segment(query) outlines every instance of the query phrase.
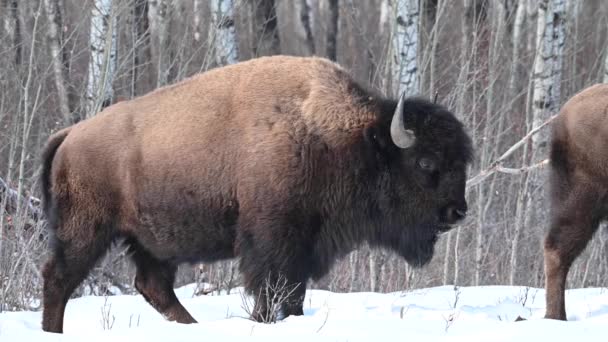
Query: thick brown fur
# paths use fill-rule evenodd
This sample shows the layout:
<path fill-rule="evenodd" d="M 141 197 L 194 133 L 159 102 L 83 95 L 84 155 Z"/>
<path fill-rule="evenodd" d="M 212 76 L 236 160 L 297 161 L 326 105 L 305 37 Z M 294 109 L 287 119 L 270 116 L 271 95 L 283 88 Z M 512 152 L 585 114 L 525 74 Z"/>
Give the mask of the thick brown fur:
<path fill-rule="evenodd" d="M 608 164 L 606 160 L 608 148 L 608 84 L 598 84 L 583 90 L 571 98 L 564 106 L 553 124 L 550 158 L 551 216 L 551 226 L 546 236 L 544 244 L 546 287 L 546 318 L 566 320 L 565 299 L 566 278 L 573 262 L 584 249 L 597 229 L 601 221 L 608 217 Z"/>
<path fill-rule="evenodd" d="M 43 330 L 62 332 L 64 308 L 71 293 L 114 239 L 123 238 L 131 247 L 137 270 L 135 286 L 152 305 L 169 319 L 184 323 L 196 322 L 178 301 L 172 288 L 176 265 L 183 262 L 210 262 L 239 256 L 245 288 L 257 298 L 253 318 L 258 320 L 269 312 L 262 294 L 267 282 L 281 277 L 297 289 L 282 307 L 282 316 L 301 315 L 307 280 L 326 274 L 334 260 L 365 242 L 394 250 L 415 266 L 423 265 L 431 259 L 437 235 L 464 216 L 466 167 L 472 155 L 470 141 L 460 122 L 446 109 L 423 99 L 408 99 L 404 106 L 405 126 L 416 133 L 416 144 L 404 150 L 392 143 L 389 128 L 397 103 L 361 88 L 341 67 L 325 59 L 277 56 L 261 58 L 216 69 L 141 97 L 110 106 L 96 116 L 72 126 L 60 146 L 58 136 L 52 137 L 44 163 L 43 196 L 56 220 L 54 253 L 45 267 Z"/>

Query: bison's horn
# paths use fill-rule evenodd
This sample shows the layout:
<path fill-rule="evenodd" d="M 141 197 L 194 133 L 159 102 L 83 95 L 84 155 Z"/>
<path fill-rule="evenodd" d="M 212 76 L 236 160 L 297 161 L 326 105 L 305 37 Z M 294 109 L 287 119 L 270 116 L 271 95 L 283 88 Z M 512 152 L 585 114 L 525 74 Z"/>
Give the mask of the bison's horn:
<path fill-rule="evenodd" d="M 399 99 L 398 104 L 394 113 L 391 124 L 390 132 L 392 140 L 396 146 L 404 149 L 410 147 L 414 144 L 416 138 L 414 132 L 411 130 L 405 129 L 403 114 L 404 116 L 403 110 L 405 98 L 405 93 L 402 93 Z"/>

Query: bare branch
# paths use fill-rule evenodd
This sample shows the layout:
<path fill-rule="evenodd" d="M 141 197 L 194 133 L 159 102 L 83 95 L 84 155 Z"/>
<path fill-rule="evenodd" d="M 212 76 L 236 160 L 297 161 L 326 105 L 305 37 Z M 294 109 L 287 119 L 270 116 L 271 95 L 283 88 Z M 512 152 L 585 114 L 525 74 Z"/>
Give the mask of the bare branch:
<path fill-rule="evenodd" d="M 467 188 L 477 185 L 496 172 L 499 172 L 511 174 L 520 174 L 528 171 L 534 168 L 544 166 L 549 160 L 544 160 L 537 164 L 530 166 L 526 166 L 519 168 L 507 168 L 502 166 L 502 163 L 512 154 L 526 143 L 529 139 L 554 120 L 559 114 L 555 114 L 539 126 L 533 129 L 529 132 L 517 142 L 514 144 L 497 159 L 491 163 L 489 167 L 481 171 L 476 175 L 467 181 Z"/>
<path fill-rule="evenodd" d="M 39 207 L 40 201 L 38 198 L 32 197 L 26 198 L 22 196 L 15 190 L 9 187 L 9 185 L 0 177 L 0 199 L 6 196 L 6 202 L 4 210 L 11 215 L 17 214 L 18 203 L 21 201 L 21 208 L 27 208 L 28 216 L 36 221 L 41 217 Z"/>

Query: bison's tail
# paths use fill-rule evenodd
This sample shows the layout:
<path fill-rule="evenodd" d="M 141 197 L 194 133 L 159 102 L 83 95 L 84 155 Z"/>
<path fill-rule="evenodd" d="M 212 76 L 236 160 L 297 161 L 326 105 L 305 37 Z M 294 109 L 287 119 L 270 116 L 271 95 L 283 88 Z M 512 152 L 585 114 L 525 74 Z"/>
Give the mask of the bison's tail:
<path fill-rule="evenodd" d="M 54 225 L 53 201 L 50 190 L 51 186 L 50 178 L 53 160 L 57 150 L 69 133 L 71 128 L 68 127 L 53 134 L 49 139 L 42 153 L 42 168 L 40 177 L 40 181 L 42 198 L 42 205 L 44 214 L 49 222 L 48 227 L 55 228 Z"/>

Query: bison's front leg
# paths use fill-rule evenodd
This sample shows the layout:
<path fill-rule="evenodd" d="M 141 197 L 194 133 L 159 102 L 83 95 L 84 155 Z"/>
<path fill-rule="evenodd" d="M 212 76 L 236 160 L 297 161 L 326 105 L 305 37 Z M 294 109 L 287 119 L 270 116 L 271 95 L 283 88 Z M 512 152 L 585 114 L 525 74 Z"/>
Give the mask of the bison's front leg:
<path fill-rule="evenodd" d="M 243 234 L 239 241 L 240 266 L 247 292 L 254 298 L 255 302 L 250 318 L 255 321 L 268 323 L 292 315 L 303 315 L 303 304 L 307 281 L 309 276 L 308 268 L 310 263 L 298 253 L 298 247 L 278 239 L 271 242 L 255 234 Z"/>
<path fill-rule="evenodd" d="M 268 323 L 291 316 L 296 316 L 303 315 L 303 305 L 306 288 L 304 284 L 281 276 L 277 277 L 273 277 L 269 274 L 266 281 L 259 287 L 250 291 L 254 296 L 255 302 L 254 307 L 251 313 L 251 319 L 258 322 Z"/>

